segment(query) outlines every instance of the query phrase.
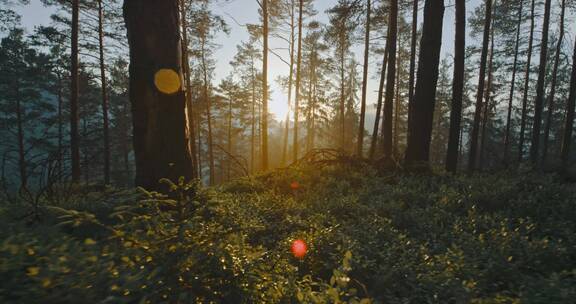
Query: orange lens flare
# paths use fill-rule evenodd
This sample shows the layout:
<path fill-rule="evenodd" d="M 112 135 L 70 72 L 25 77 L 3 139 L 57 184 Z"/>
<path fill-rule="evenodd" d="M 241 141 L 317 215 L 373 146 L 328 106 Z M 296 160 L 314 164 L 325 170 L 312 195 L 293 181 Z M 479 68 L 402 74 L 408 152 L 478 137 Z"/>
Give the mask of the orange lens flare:
<path fill-rule="evenodd" d="M 178 74 L 174 70 L 170 69 L 160 69 L 155 73 L 154 82 L 157 89 L 161 92 L 165 94 L 173 94 L 179 91 L 181 86 L 180 78 Z"/>

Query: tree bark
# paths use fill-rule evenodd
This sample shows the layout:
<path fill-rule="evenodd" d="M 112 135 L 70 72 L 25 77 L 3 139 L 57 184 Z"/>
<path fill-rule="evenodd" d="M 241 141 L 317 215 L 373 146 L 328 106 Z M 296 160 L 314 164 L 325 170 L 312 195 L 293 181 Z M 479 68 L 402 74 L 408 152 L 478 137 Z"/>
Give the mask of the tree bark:
<path fill-rule="evenodd" d="M 301 74 L 302 48 L 302 34 L 303 12 L 303 0 L 299 0 L 299 8 L 298 31 L 298 43 L 297 56 L 296 73 L 295 94 L 294 117 L 294 123 L 293 146 L 293 159 L 294 161 L 298 160 L 298 143 L 299 137 L 298 133 L 299 129 L 299 104 L 300 100 Z"/>
<path fill-rule="evenodd" d="M 484 96 L 484 87 L 485 83 L 486 65 L 490 33 L 492 13 L 492 0 L 486 0 L 486 8 L 484 26 L 484 32 L 479 74 L 479 78 L 477 92 L 474 118 L 471 139 L 471 144 L 469 154 L 468 172 L 471 174 L 475 171 L 477 158 L 476 156 L 478 151 L 478 140 L 480 128 L 480 123 L 483 106 L 482 100 Z"/>
<path fill-rule="evenodd" d="M 574 118 L 576 102 L 576 42 L 574 48 L 574 52 L 572 57 L 573 61 L 568 101 L 563 135 L 562 141 L 561 154 L 561 159 L 564 165 L 568 164 L 570 157 L 570 152 L 571 148 Z"/>
<path fill-rule="evenodd" d="M 182 65 L 178 0 L 124 0 L 124 17 L 127 29 L 130 52 L 130 99 L 132 107 L 134 134 L 134 147 L 136 162 L 136 185 L 149 189 L 167 189 L 159 184 L 159 179 L 166 178 L 176 180 L 181 177 L 188 179 L 192 177 L 191 157 L 186 136 L 185 97 L 181 86 L 182 74 L 181 63 Z M 170 70 L 178 75 L 178 89 L 173 94 L 166 94 L 153 85 L 160 69 Z"/>
<path fill-rule="evenodd" d="M 532 132 L 532 142 L 530 152 L 530 159 L 533 166 L 538 167 L 538 162 L 540 145 L 540 133 L 544 100 L 545 80 L 546 74 L 548 47 L 548 36 L 551 5 L 551 0 L 545 0 L 545 8 L 541 43 L 540 58 L 539 71 L 536 91 L 535 110 L 533 127 Z"/>
<path fill-rule="evenodd" d="M 465 9 L 466 0 L 455 0 L 456 9 L 455 38 L 455 50 L 452 91 L 452 100 L 450 118 L 450 124 L 449 139 L 447 151 L 446 170 L 452 173 L 456 173 L 458 165 L 458 156 L 459 146 L 462 115 L 462 110 L 464 83 L 465 64 L 466 24 L 466 7 Z"/>
<path fill-rule="evenodd" d="M 364 61 L 363 72 L 362 93 L 361 102 L 360 121 L 359 125 L 358 138 L 357 155 L 361 157 L 363 156 L 363 147 L 365 130 L 365 126 L 366 98 L 367 92 L 368 72 L 369 56 L 370 34 L 371 8 L 371 0 L 367 0 L 366 26 L 365 33 L 365 38 Z"/>
<path fill-rule="evenodd" d="M 516 75 L 518 59 L 519 48 L 520 32 L 522 22 L 522 18 L 523 8 L 524 1 L 520 1 L 518 16 L 517 28 L 516 35 L 514 53 L 514 57 L 512 71 L 512 75 L 511 84 L 508 102 L 508 107 L 506 125 L 505 135 L 504 140 L 504 155 L 503 157 L 504 163 L 507 167 L 508 161 L 509 152 L 510 144 L 510 137 L 511 121 L 513 105 L 513 101 L 516 82 Z"/>
<path fill-rule="evenodd" d="M 105 68 L 104 45 L 103 15 L 102 0 L 98 0 L 98 26 L 99 48 L 100 73 L 101 79 L 102 108 L 103 116 L 103 129 L 104 151 L 104 184 L 110 184 L 110 152 L 109 125 L 108 94 Z"/>
<path fill-rule="evenodd" d="M 550 133 L 551 126 L 553 119 L 553 115 L 555 107 L 555 97 L 557 81 L 558 67 L 559 69 L 560 54 L 562 51 L 562 46 L 564 35 L 564 28 L 565 6 L 565 0 L 562 0 L 561 5 L 561 12 L 559 30 L 559 34 L 553 68 L 551 86 L 550 94 L 548 98 L 548 110 L 546 123 L 545 128 L 545 133 L 543 141 L 542 163 L 544 163 L 546 160 L 548 152 L 548 144 Z"/>
<path fill-rule="evenodd" d="M 398 8 L 398 0 L 393 0 L 390 2 L 389 23 L 389 40 L 390 42 L 388 52 L 388 65 L 386 89 L 386 94 L 384 106 L 383 129 L 382 139 L 384 158 L 392 158 L 393 139 L 392 135 L 393 119 L 393 109 L 395 85 L 396 69 L 397 30 Z"/>
<path fill-rule="evenodd" d="M 533 46 L 534 27 L 535 19 L 535 0 L 532 0 L 531 5 L 531 22 L 529 40 L 529 44 L 527 54 L 527 61 L 525 75 L 525 81 L 524 85 L 522 105 L 521 122 L 519 138 L 519 152 L 518 159 L 519 163 L 523 161 L 524 154 L 524 150 L 525 132 L 527 120 L 527 111 L 528 95 L 530 80 L 530 75 Z"/>
<path fill-rule="evenodd" d="M 79 69 L 78 52 L 79 15 L 79 0 L 72 0 L 72 17 L 71 48 L 71 73 L 70 106 L 70 141 L 71 155 L 72 177 L 72 182 L 77 183 L 80 181 L 81 170 L 80 165 L 79 131 L 79 112 L 78 108 L 79 102 L 79 92 L 78 87 L 79 83 L 78 74 Z"/>
<path fill-rule="evenodd" d="M 436 0 L 426 0 L 424 11 L 423 33 L 421 38 L 416 86 L 415 89 L 413 110 L 411 114 L 413 117 L 410 121 L 408 136 L 408 144 L 406 154 L 406 166 L 416 169 L 422 165 L 425 170 L 429 168 L 429 154 L 433 120 L 439 67 L 444 11 L 444 1 Z"/>

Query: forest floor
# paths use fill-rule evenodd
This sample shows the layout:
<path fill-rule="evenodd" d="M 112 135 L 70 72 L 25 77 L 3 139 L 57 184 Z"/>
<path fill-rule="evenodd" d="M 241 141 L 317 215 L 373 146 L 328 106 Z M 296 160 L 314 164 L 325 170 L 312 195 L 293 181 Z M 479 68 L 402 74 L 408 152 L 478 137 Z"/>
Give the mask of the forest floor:
<path fill-rule="evenodd" d="M 0 204 L 0 303 L 572 303 L 576 296 L 576 187 L 557 176 L 512 173 L 469 177 L 434 174 L 416 176 L 403 173 L 379 173 L 367 164 L 350 162 L 345 164 L 329 163 L 302 165 L 248 178 L 239 179 L 216 188 L 202 188 L 195 184 L 171 184 L 172 191 L 165 195 L 143 191 L 110 189 L 92 193 L 78 189 L 66 198 L 42 203 L 38 220 L 32 222 L 21 218 L 29 208 L 24 204 Z M 289 250 L 296 239 L 307 243 L 307 253 L 299 259 Z"/>

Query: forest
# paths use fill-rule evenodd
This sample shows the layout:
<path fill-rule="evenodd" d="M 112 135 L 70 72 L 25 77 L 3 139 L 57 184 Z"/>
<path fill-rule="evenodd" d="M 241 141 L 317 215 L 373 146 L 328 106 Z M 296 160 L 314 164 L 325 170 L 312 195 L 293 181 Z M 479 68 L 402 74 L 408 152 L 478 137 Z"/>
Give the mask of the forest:
<path fill-rule="evenodd" d="M 576 159 L 574 125 L 576 102 L 576 0 L 0 0 L 0 303 L 457 303 L 574 303 L 576 296 Z"/>

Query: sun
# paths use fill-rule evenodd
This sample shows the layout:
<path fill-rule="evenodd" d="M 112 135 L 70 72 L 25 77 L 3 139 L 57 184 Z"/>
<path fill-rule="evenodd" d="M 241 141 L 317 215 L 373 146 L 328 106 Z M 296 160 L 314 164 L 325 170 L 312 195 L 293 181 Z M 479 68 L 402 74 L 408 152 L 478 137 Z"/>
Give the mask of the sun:
<path fill-rule="evenodd" d="M 284 121 L 289 110 L 288 107 L 287 102 L 284 100 L 272 99 L 269 104 L 269 113 L 272 114 L 277 121 Z"/>

